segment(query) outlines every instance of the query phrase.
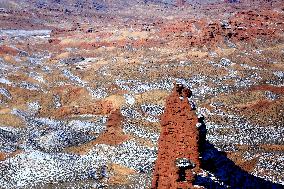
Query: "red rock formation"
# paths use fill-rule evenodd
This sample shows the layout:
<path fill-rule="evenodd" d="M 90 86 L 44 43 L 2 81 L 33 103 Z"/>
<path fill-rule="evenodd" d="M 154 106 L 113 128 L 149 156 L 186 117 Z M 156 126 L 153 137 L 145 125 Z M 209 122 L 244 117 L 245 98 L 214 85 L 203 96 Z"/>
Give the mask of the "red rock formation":
<path fill-rule="evenodd" d="M 120 111 L 121 110 L 116 110 L 112 112 L 109 117 L 107 123 L 106 122 L 107 127 L 120 128 L 121 125 L 123 120 L 123 117 Z"/>
<path fill-rule="evenodd" d="M 119 109 L 114 111 L 112 111 L 110 115 L 106 124 L 107 128 L 107 129 L 102 135 L 101 134 L 97 140 L 101 143 L 106 144 L 113 145 L 117 145 L 125 141 L 129 138 L 129 136 L 124 134 L 122 129 L 122 125 L 123 117 Z"/>
<path fill-rule="evenodd" d="M 108 114 L 114 109 L 112 103 L 108 101 L 102 100 L 100 100 L 88 106 L 77 106 L 79 107 L 73 106 L 64 106 L 59 108 L 58 110 L 54 111 L 55 112 L 54 115 L 55 118 L 63 118 L 69 116 L 79 115 L 86 114 L 100 115 L 104 115 Z M 45 112 L 41 112 L 42 115 Z"/>
<path fill-rule="evenodd" d="M 196 125 L 198 122 L 198 118 L 190 106 L 188 99 L 191 95 L 191 91 L 181 85 L 176 85 L 172 93 L 167 99 L 165 111 L 161 118 L 161 122 L 162 128 L 159 143 L 158 158 L 156 162 L 152 183 L 152 189 L 175 189 L 180 188 L 184 189 L 193 188 L 192 183 L 194 179 L 193 171 L 198 171 L 200 165 L 198 147 L 199 134 Z"/>
<path fill-rule="evenodd" d="M 172 22 L 167 22 L 159 25 L 161 33 L 160 31 L 159 35 L 163 38 L 165 38 L 169 41 L 173 42 L 166 45 L 173 46 L 184 47 L 193 46 L 202 47 L 204 44 L 208 47 L 212 47 L 224 44 L 224 40 L 229 40 L 234 43 L 241 42 L 253 42 L 258 39 L 262 39 L 266 41 L 275 40 L 280 40 L 284 25 L 283 25 L 281 21 L 283 16 L 275 11 L 268 10 L 250 11 L 245 10 L 237 12 L 232 16 L 228 18 L 228 23 L 221 23 L 217 20 L 213 19 L 205 19 L 203 18 L 198 20 L 194 19 L 176 20 Z"/>
<path fill-rule="evenodd" d="M 17 150 L 15 151 L 10 153 L 0 152 L 0 161 L 4 161 L 9 158 L 13 157 L 23 152 L 21 150 Z"/>
<path fill-rule="evenodd" d="M 15 56 L 18 54 L 18 50 L 15 49 L 7 46 L 0 46 L 0 55 L 7 55 L 7 54 Z"/>

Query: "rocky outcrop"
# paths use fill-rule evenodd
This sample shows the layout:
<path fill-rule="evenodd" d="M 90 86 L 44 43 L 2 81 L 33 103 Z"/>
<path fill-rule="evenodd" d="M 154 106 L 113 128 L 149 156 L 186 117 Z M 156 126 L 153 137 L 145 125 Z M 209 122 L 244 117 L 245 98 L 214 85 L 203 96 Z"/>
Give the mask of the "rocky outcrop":
<path fill-rule="evenodd" d="M 122 129 L 122 125 L 123 117 L 119 109 L 116 110 L 112 111 L 110 115 L 106 124 L 107 128 L 107 129 L 102 135 L 98 136 L 100 137 L 96 140 L 100 143 L 112 145 L 116 145 L 120 144 L 130 138 L 129 137 L 129 136 L 124 134 Z"/>
<path fill-rule="evenodd" d="M 72 116 L 77 115 L 88 114 L 101 115 L 105 115 L 110 113 L 113 108 L 112 103 L 108 101 L 98 101 L 88 106 L 77 106 L 79 107 L 73 106 L 68 106 L 59 108 L 56 112 L 55 115 L 56 118 L 63 118 L 67 116 Z"/>
<path fill-rule="evenodd" d="M 15 151 L 10 153 L 0 152 L 0 161 L 4 161 L 9 158 L 13 157 L 23 152 L 21 150 L 17 150 Z"/>
<path fill-rule="evenodd" d="M 199 158 L 198 145 L 199 134 L 196 126 L 198 123 L 198 118 L 192 109 L 188 99 L 191 95 L 191 91 L 181 85 L 176 85 L 171 95 L 167 99 L 165 111 L 161 118 L 161 122 L 162 128 L 159 143 L 158 158 L 156 162 L 152 183 L 152 188 L 164 189 L 175 188 L 191 188 L 193 187 L 192 183 L 194 179 L 193 172 L 198 172 L 200 164 Z"/>
<path fill-rule="evenodd" d="M 280 22 L 282 15 L 276 12 L 267 10 L 256 11 L 247 10 L 236 12 L 233 16 L 229 17 L 227 21 L 220 21 L 212 19 L 212 20 L 203 18 L 198 20 L 194 19 L 191 19 L 179 21 L 175 21 L 171 23 L 164 23 L 160 25 L 161 31 L 159 35 L 162 37 L 169 39 L 174 38 L 174 43 L 168 45 L 175 45 L 188 47 L 189 46 L 202 47 L 204 44 L 208 47 L 215 47 L 219 45 L 228 45 L 228 41 L 235 43 L 242 42 L 254 42 L 260 39 L 266 40 L 268 42 L 272 40 L 280 40 L 283 28 L 283 24 Z M 275 25 L 272 25 L 271 20 L 274 20 Z M 176 41 L 182 39 L 178 44 Z"/>
<path fill-rule="evenodd" d="M 7 46 L 0 46 L 0 55 L 11 55 L 16 56 L 18 54 L 18 50 L 15 49 Z"/>

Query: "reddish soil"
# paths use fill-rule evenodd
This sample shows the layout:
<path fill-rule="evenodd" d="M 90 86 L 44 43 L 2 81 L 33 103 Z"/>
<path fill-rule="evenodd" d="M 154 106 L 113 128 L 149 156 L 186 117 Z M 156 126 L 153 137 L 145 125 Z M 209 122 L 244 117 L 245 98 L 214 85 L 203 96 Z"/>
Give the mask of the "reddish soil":
<path fill-rule="evenodd" d="M 261 85 L 257 86 L 254 86 L 249 89 L 251 91 L 257 90 L 264 91 L 270 91 L 277 94 L 284 94 L 284 87 L 280 86 L 266 85 Z"/>

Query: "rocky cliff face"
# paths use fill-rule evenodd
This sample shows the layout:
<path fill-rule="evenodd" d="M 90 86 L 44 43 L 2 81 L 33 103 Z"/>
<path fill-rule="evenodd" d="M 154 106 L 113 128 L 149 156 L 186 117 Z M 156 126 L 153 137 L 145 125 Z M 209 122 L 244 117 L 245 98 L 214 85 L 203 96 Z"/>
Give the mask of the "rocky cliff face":
<path fill-rule="evenodd" d="M 193 187 L 192 182 L 194 179 L 193 171 L 198 171 L 200 166 L 198 146 L 199 133 L 196 126 L 198 123 L 198 118 L 192 109 L 188 99 L 191 95 L 191 91 L 181 85 L 176 85 L 172 93 L 167 99 L 165 111 L 161 119 L 161 124 L 162 128 L 159 143 L 158 158 L 155 167 L 152 184 L 152 188 L 188 188 Z"/>

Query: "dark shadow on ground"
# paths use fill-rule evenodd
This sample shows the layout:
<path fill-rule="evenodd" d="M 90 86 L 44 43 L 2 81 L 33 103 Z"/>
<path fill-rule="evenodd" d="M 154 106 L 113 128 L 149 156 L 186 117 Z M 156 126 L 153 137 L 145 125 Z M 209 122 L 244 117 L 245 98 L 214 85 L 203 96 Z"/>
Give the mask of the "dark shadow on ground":
<path fill-rule="evenodd" d="M 252 175 L 238 167 L 235 163 L 226 156 L 226 153 L 219 151 L 214 146 L 214 145 L 206 141 L 206 126 L 204 123 L 204 118 L 198 118 L 201 125 L 199 128 L 200 136 L 200 150 L 202 159 L 201 160 L 201 168 L 210 172 L 213 173 L 216 178 L 230 188 L 235 189 L 284 189 L 284 186 L 279 184 L 274 183 Z M 221 189 L 226 187 L 213 181 L 213 180 L 208 177 L 197 176 L 195 183 L 201 186 L 203 186 L 209 189 Z"/>
<path fill-rule="evenodd" d="M 214 181 L 209 177 L 202 177 L 198 175 L 195 179 L 196 179 L 194 184 L 197 185 L 205 187 L 207 189 L 227 189 L 226 186 L 220 184 Z"/>

